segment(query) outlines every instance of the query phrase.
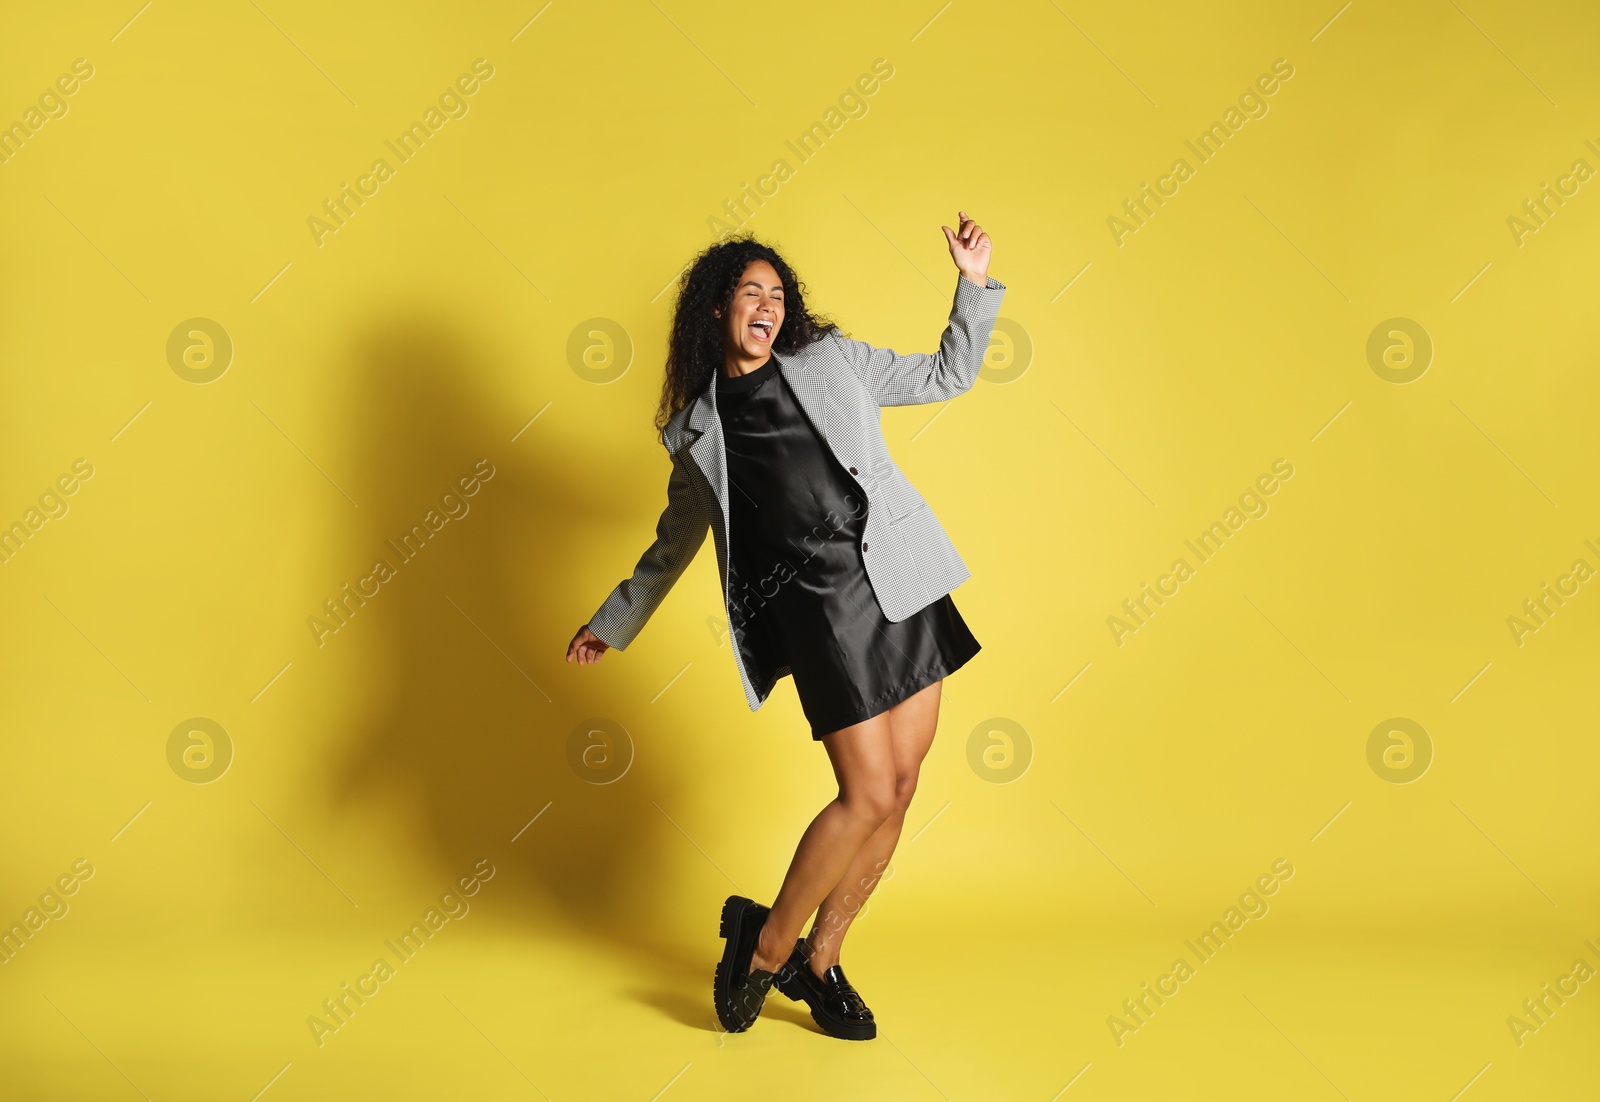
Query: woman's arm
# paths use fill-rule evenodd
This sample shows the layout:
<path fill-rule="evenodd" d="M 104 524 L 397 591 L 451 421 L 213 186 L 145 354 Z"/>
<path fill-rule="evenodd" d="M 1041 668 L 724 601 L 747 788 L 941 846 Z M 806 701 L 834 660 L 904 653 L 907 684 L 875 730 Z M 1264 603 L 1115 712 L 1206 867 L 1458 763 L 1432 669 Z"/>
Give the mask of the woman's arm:
<path fill-rule="evenodd" d="M 711 521 L 701 496 L 692 483 L 687 457 L 675 455 L 668 485 L 668 502 L 659 519 L 654 541 L 640 558 L 631 576 L 620 582 L 569 646 L 568 661 L 582 641 L 585 629 L 602 644 L 621 650 L 633 641 L 703 544 Z M 591 661 L 596 660 L 604 648 L 596 650 L 590 643 Z"/>
<path fill-rule="evenodd" d="M 1006 288 L 1004 284 L 987 276 L 991 247 L 989 236 L 961 211 L 961 224 L 958 233 L 943 225 L 953 259 L 960 273 L 950 315 L 937 352 L 904 354 L 834 334 L 834 338 L 845 358 L 880 406 L 941 402 L 966 391 L 974 384 L 982 364 Z"/>

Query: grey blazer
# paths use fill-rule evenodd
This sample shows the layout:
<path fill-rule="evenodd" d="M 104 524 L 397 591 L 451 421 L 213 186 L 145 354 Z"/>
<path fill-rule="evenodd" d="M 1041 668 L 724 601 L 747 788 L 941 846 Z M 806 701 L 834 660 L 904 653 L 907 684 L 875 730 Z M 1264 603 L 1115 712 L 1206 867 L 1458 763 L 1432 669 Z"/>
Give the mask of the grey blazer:
<path fill-rule="evenodd" d="M 880 426 L 880 407 L 945 401 L 968 390 L 975 383 L 1006 288 L 991 277 L 983 288 L 958 275 L 951 313 L 936 353 L 900 354 L 831 332 L 795 353 L 771 353 L 801 406 L 835 456 L 862 489 L 868 505 L 861 548 L 868 580 L 887 620 L 900 622 L 964 582 L 971 574 L 929 506 L 890 458 Z M 723 439 L 716 404 L 717 370 L 706 390 L 671 418 L 660 435 L 672 461 L 667 504 L 657 524 L 655 540 L 639 560 L 631 576 L 616 586 L 587 624 L 593 635 L 620 651 L 632 642 L 702 545 L 708 528 L 713 535 L 725 612 L 729 610 L 728 491 Z M 752 686 L 737 644 L 731 647 L 750 710 L 758 710 L 768 694 Z"/>

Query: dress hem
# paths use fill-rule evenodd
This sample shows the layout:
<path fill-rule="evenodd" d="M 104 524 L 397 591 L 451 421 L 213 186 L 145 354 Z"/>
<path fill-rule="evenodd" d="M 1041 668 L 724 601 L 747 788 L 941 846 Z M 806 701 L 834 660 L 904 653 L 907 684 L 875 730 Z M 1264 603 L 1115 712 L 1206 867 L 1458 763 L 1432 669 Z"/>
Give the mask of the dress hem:
<path fill-rule="evenodd" d="M 870 719 L 886 711 L 940 680 L 959 670 L 981 651 L 981 644 L 975 644 L 972 651 L 950 665 L 942 660 L 925 669 L 926 676 L 921 676 L 885 695 L 894 697 L 881 706 L 869 704 L 858 710 L 867 712 L 839 723 L 834 720 L 826 721 L 827 731 L 818 730 L 818 724 L 812 724 L 812 741 L 820 741 L 827 735 Z"/>

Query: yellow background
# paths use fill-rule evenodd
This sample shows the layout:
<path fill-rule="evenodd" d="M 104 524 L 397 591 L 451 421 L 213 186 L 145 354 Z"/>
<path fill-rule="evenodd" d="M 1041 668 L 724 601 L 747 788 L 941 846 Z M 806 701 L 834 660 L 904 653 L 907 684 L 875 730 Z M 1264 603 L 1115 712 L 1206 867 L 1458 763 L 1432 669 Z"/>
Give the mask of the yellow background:
<path fill-rule="evenodd" d="M 80 57 L 95 73 L 0 171 L 0 523 L 16 522 L 81 457 L 95 472 L 0 571 L 5 713 L 1 924 L 20 921 L 80 858 L 96 870 L 0 972 L 0 1065 L 8 1098 L 369 1098 L 1578 1099 L 1600 1091 L 1600 993 L 1589 983 L 1519 1047 L 1506 1021 L 1581 958 L 1600 967 L 1594 675 L 1600 608 L 1592 579 L 1519 647 L 1506 621 L 1600 541 L 1593 312 L 1600 183 L 1592 179 L 1520 246 L 1506 220 L 1600 142 L 1599 18 L 1589 4 L 878 5 L 197 3 L 9 5 L 0 28 L 0 123 L 18 118 Z M 908 352 L 934 349 L 956 280 L 940 227 L 964 207 L 991 233 L 1005 319 L 1032 341 L 1026 371 L 949 403 L 885 411 L 889 444 L 974 571 L 955 596 L 984 651 L 953 678 L 899 853 L 842 958 L 881 1022 L 875 1043 L 834 1042 L 780 995 L 748 1034 L 719 1035 L 709 1001 L 719 903 L 732 891 L 771 901 L 803 827 L 834 791 L 788 681 L 757 714 L 745 708 L 724 634 L 709 541 L 633 647 L 587 669 L 561 661 L 567 641 L 650 541 L 669 466 L 650 426 L 676 274 L 718 232 L 709 219 L 782 157 L 795 171 L 748 223 L 797 267 L 816 304 L 858 339 Z M 425 550 L 320 647 L 308 621 L 483 458 L 497 472 Z M 1296 870 L 1230 944 L 1120 1046 L 1107 1023 L 1281 857 Z M 1106 623 L 1280 457 L 1295 475 L 1122 646 Z M 494 77 L 320 246 L 306 223 L 480 57 Z M 482 859 L 497 870 L 439 934 L 319 1047 L 306 1023 Z M 188 318 L 216 321 L 235 346 L 227 372 L 199 386 L 168 365 L 168 336 Z M 634 758 L 620 781 L 595 785 L 568 762 L 569 735 L 597 717 L 625 728 Z M 227 772 L 199 785 L 168 763 L 169 737 L 195 716 L 219 723 L 233 744 Z M 1428 370 L 1401 386 L 1368 364 L 1368 334 L 1398 316 L 1431 335 Z M 1281 57 L 1295 72 L 1207 164 L 1184 149 Z M 1429 769 L 1403 785 L 1368 764 L 1368 736 L 1396 716 L 1429 733 Z M 629 369 L 602 385 L 571 366 L 568 338 L 594 317 L 627 331 Z M 894 72 L 805 164 L 786 148 L 882 57 Z M 1106 220 L 1180 156 L 1195 175 L 1120 246 Z M 968 758 L 997 719 L 1021 726 L 1008 784 Z"/>

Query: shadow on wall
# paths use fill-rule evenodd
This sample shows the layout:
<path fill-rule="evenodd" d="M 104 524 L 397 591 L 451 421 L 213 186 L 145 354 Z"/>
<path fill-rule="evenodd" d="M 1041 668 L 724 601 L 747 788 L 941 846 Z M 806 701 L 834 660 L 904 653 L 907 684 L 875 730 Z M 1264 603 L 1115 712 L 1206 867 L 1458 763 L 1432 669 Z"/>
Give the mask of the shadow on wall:
<path fill-rule="evenodd" d="M 651 900 L 668 885 L 679 857 L 651 800 L 669 807 L 674 800 L 648 770 L 632 769 L 616 784 L 588 784 L 568 765 L 567 737 L 576 724 L 615 705 L 564 660 L 571 600 L 560 600 L 575 541 L 566 534 L 590 530 L 607 503 L 572 476 L 572 458 L 537 424 L 512 444 L 511 438 L 538 406 L 508 417 L 485 390 L 482 350 L 469 335 L 427 309 L 396 310 L 360 335 L 352 352 L 349 394 L 360 396 L 349 447 L 364 493 L 354 545 L 388 557 L 396 571 L 342 631 L 382 633 L 374 643 L 390 668 L 383 685 L 332 763 L 330 815 L 348 815 L 364 804 L 396 801 L 416 824 L 415 836 L 394 843 L 429 847 L 441 881 L 458 876 L 486 855 L 502 872 L 497 905 L 512 904 L 533 938 L 594 938 L 613 952 L 674 955 L 674 947 L 654 943 Z M 475 495 L 449 505 L 457 513 L 404 561 L 391 545 L 435 507 L 484 458 L 494 470 Z M 548 378 L 567 366 L 545 361 L 527 368 Z M 515 843 L 511 840 L 547 803 L 551 805 Z"/>

